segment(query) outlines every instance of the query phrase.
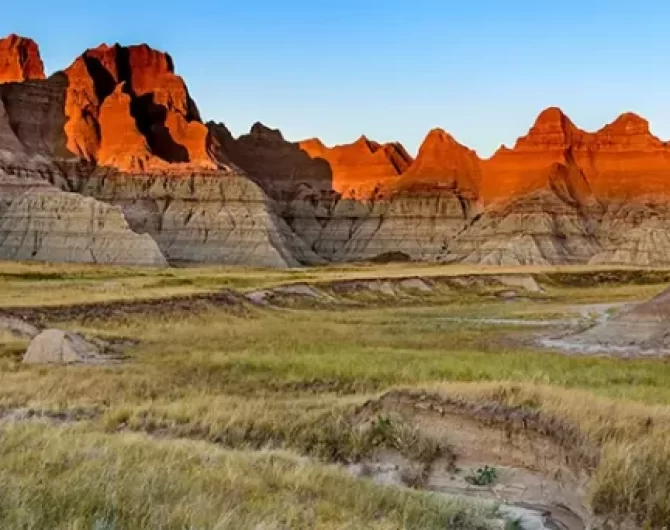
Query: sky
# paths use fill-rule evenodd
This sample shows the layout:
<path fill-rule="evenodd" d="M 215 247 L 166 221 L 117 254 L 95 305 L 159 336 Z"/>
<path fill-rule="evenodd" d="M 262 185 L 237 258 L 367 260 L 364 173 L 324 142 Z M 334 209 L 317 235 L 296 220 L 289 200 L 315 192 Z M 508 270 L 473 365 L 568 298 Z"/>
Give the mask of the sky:
<path fill-rule="evenodd" d="M 651 0 L 412 0 L 246 0 L 199 1 L 119 0 L 96 2 L 77 0 L 25 0 L 4 2 L 0 19 L 0 36 L 15 32 L 38 41 L 48 73 L 67 67 L 78 54 L 101 43 L 146 44 L 172 54 L 178 74 L 183 75 L 204 119 L 223 122 L 237 135 L 245 133 L 256 120 L 282 131 L 290 141 L 317 136 L 329 145 L 352 142 L 362 134 L 378 141 L 400 141 L 414 154 L 430 128 L 441 127 L 485 157 L 503 144 L 510 145 L 527 131 L 542 108 L 559 105 L 578 126 L 595 131 L 624 111 L 634 111 L 650 120 L 653 133 L 670 140 L 670 2 Z"/>

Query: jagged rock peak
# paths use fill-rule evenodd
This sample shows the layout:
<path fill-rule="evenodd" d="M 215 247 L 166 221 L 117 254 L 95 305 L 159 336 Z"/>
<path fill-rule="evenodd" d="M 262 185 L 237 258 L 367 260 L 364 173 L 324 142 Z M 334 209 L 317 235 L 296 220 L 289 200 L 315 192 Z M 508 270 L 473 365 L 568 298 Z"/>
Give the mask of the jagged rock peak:
<path fill-rule="evenodd" d="M 465 147 L 457 141 L 455 139 L 452 135 L 441 128 L 432 128 L 428 133 L 424 139 L 420 148 L 433 144 L 437 144 L 455 146 Z"/>
<path fill-rule="evenodd" d="M 249 133 L 251 136 L 262 137 L 269 139 L 274 139 L 280 141 L 284 141 L 284 137 L 279 129 L 274 129 L 267 126 L 260 122 L 255 122 L 252 126 Z"/>
<path fill-rule="evenodd" d="M 114 160 L 116 168 L 125 171 L 138 171 L 138 160 L 144 161 L 142 170 L 166 170 L 166 164 L 188 165 L 193 168 L 210 170 L 217 167 L 209 155 L 208 128 L 202 123 L 197 107 L 190 96 L 184 80 L 174 73 L 174 64 L 169 54 L 153 49 L 146 44 L 127 46 L 102 44 L 83 53 L 64 72 L 68 80 L 65 112 L 68 119 L 65 128 L 69 151 L 84 159 L 104 163 Z M 105 106 L 106 99 L 114 97 L 113 104 Z M 122 141 L 131 141 L 129 146 L 122 145 Z M 116 89 L 122 82 L 126 88 Z M 119 156 L 125 149 L 128 156 Z M 102 116 L 103 106 L 108 111 Z M 104 142 L 104 153 L 99 152 Z M 129 97 L 122 97 L 121 91 Z"/>
<path fill-rule="evenodd" d="M 433 128 L 427 135 L 421 145 L 417 157 L 402 177 L 401 184 L 405 188 L 420 183 L 424 185 L 430 184 L 438 188 L 449 187 L 474 193 L 480 178 L 480 159 L 474 151 L 456 141 L 451 134 L 440 128 Z"/>
<path fill-rule="evenodd" d="M 28 80 L 45 79 L 44 65 L 41 58 L 39 48 L 36 42 L 31 39 L 19 36 L 15 34 L 12 34 L 7 37 L 0 40 L 0 83 L 15 82 L 20 82 Z"/>
<path fill-rule="evenodd" d="M 370 140 L 366 135 L 362 135 L 351 145 L 359 149 L 373 154 L 380 149 L 381 145 L 377 142 Z"/>
<path fill-rule="evenodd" d="M 351 143 L 327 147 L 317 137 L 299 142 L 298 146 L 312 158 L 319 158 L 327 161 L 332 171 L 332 188 L 343 195 L 364 198 L 369 196 L 382 185 L 394 180 L 408 168 L 412 159 L 403 147 L 398 142 L 382 144 L 370 139 L 362 134 L 358 139 Z"/>
<path fill-rule="evenodd" d="M 328 149 L 324 143 L 318 138 L 311 138 L 297 142 L 301 149 L 310 152 L 319 152 Z"/>
<path fill-rule="evenodd" d="M 636 135 L 639 134 L 647 134 L 651 135 L 649 122 L 644 118 L 632 112 L 626 112 L 617 117 L 614 121 L 606 125 L 597 132 L 600 133 L 610 133 Z"/>
<path fill-rule="evenodd" d="M 529 149 L 533 150 L 538 149 L 565 149 L 574 144 L 579 143 L 586 133 L 577 127 L 563 111 L 557 107 L 549 107 L 540 113 L 526 136 L 519 138 L 515 146 L 517 150 Z"/>

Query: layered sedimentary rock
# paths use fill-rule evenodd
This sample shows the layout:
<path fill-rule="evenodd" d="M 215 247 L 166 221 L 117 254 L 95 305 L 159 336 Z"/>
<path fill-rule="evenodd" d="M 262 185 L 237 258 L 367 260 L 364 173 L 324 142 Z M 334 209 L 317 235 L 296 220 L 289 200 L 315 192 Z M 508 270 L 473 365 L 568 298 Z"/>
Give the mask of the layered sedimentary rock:
<path fill-rule="evenodd" d="M 275 211 L 274 202 L 240 170 L 215 157 L 226 153 L 217 151 L 181 78 L 174 75 L 171 57 L 143 46 L 130 47 L 104 46 L 85 52 L 69 69 L 46 80 L 0 85 L 0 168 L 7 174 L 3 176 L 0 257 L 7 259 L 27 259 L 149 265 L 164 265 L 166 256 L 172 263 L 216 263 L 282 267 L 322 262 L 288 227 Z M 293 149 L 324 182 L 324 189 L 330 189 L 329 173 L 294 146 Z M 273 149 L 269 148 L 266 168 L 272 168 Z"/>
<path fill-rule="evenodd" d="M 500 264 L 610 263 L 657 266 L 670 264 L 670 145 L 652 135 L 647 120 L 628 112 L 594 133 L 581 130 L 558 108 L 543 110 L 527 134 L 511 148 L 502 147 L 489 159 L 482 159 L 443 130 L 434 128 L 426 137 L 414 161 L 398 143 L 380 144 L 363 136 L 351 144 L 328 147 L 317 139 L 288 142 L 279 131 L 256 122 L 248 134 L 235 138 L 223 124 L 203 123 L 183 79 L 176 74 L 171 56 L 145 46 L 102 46 L 86 51 L 64 71 L 46 79 L 38 48 L 32 41 L 13 36 L 0 42 L 0 169 L 7 177 L 0 188 L 5 232 L 2 255 L 20 258 L 151 263 L 225 263 L 284 267 L 323 262 L 394 258 Z M 101 242 L 117 240 L 128 250 L 125 254 L 100 247 Z"/>
<path fill-rule="evenodd" d="M 483 203 L 487 205 L 498 202 L 508 202 L 540 190 L 553 190 L 565 200 L 575 204 L 590 201 L 591 191 L 580 167 L 576 164 L 572 150 L 573 146 L 581 144 L 583 133 L 558 108 L 549 108 L 541 113 L 527 135 L 519 138 L 513 149 L 502 147 L 489 159 L 481 162 L 483 176 L 480 188 L 480 196 Z"/>
<path fill-rule="evenodd" d="M 178 179 L 173 175 L 130 175 L 112 171 L 95 173 L 80 180 L 76 190 L 83 194 L 120 207 L 132 229 L 154 239 L 169 262 L 183 264 L 210 263 L 272 267 L 288 267 L 324 262 L 293 233 L 282 218 L 275 213 L 273 203 L 261 189 L 249 179 L 233 171 L 226 173 L 181 175 Z"/>
<path fill-rule="evenodd" d="M 381 144 L 362 136 L 352 144 L 339 145 L 331 148 L 327 147 L 318 139 L 311 139 L 300 142 L 299 147 L 313 159 L 326 161 L 332 170 L 332 189 L 348 198 L 366 199 L 375 194 L 382 188 L 393 185 L 401 174 L 409 168 L 412 159 L 401 144 L 395 143 Z"/>
<path fill-rule="evenodd" d="M 93 263 L 108 263 L 132 265 L 163 266 L 167 264 L 156 243 L 150 236 L 137 234 L 130 229 L 120 209 L 78 194 L 64 192 L 40 180 L 34 181 L 24 178 L 7 176 L 0 172 L 0 259 Z"/>
<path fill-rule="evenodd" d="M 44 66 L 40 54 L 38 45 L 32 40 L 13 34 L 0 40 L 0 83 L 15 82 L 20 82 L 28 80 L 37 80 L 45 78 Z"/>
<path fill-rule="evenodd" d="M 66 149 L 63 129 L 65 125 L 64 106 L 67 81 L 62 75 L 55 75 L 47 80 L 36 80 L 19 83 L 0 84 L 0 149 L 16 154 L 23 153 L 61 158 L 71 156 Z"/>
<path fill-rule="evenodd" d="M 670 204 L 664 204 L 655 199 L 649 202 L 638 200 L 623 203 L 617 202 L 610 204 L 600 221 L 599 234 L 600 249 L 589 261 L 593 264 L 606 264 L 631 265 L 645 267 L 660 267 L 670 265 Z"/>
<path fill-rule="evenodd" d="M 328 202 L 316 201 L 298 197 L 290 205 L 287 217 L 291 227 L 316 253 L 330 261 L 354 261 L 380 259 L 395 254 L 402 254 L 408 259 L 435 261 L 446 257 L 448 243 L 467 223 L 466 213 L 463 206 L 452 193 L 424 195 L 417 194 L 397 195 L 379 201 L 369 200 L 342 199 Z"/>
<path fill-rule="evenodd" d="M 395 184 L 396 189 L 404 189 L 409 191 L 413 189 L 434 190 L 450 190 L 467 200 L 471 201 L 476 200 L 481 179 L 481 162 L 476 153 L 459 143 L 450 135 L 441 129 L 432 129 L 421 144 L 416 160 L 405 170 L 403 175 Z"/>

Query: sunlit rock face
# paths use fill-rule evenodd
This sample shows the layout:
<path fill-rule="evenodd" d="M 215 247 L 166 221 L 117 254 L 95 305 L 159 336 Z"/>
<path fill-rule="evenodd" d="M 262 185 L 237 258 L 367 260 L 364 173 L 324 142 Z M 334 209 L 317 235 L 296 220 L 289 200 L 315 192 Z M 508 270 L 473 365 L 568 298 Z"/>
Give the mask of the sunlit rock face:
<path fill-rule="evenodd" d="M 36 80 L 45 79 L 45 72 L 38 45 L 33 40 L 13 34 L 5 38 L 0 39 L 0 83 L 19 82 L 30 80 Z"/>
<path fill-rule="evenodd" d="M 412 159 L 403 146 L 398 143 L 381 144 L 362 136 L 351 144 L 338 145 L 331 148 L 327 147 L 318 139 L 311 139 L 300 142 L 299 147 L 312 158 L 326 161 L 332 172 L 332 189 L 345 197 L 364 199 L 368 198 L 382 188 L 388 186 L 393 186 L 397 181 L 400 175 L 407 170 L 412 162 Z"/>
<path fill-rule="evenodd" d="M 124 47 L 117 44 L 113 46 L 102 45 L 97 48 L 88 50 L 74 61 L 64 72 L 68 80 L 68 84 L 65 113 L 68 119 L 65 129 L 69 150 L 81 158 L 129 172 L 180 169 L 170 164 L 178 164 L 204 169 L 213 169 L 217 167 L 208 154 L 208 129 L 201 121 L 197 107 L 191 98 L 183 79 L 174 73 L 173 61 L 168 54 L 154 50 L 146 45 Z"/>

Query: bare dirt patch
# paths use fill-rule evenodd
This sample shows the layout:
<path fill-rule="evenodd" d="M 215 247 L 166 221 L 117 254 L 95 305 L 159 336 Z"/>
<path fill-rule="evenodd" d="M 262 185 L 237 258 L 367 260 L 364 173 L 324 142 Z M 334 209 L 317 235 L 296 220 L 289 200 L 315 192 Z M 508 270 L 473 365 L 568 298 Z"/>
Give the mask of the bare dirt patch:
<path fill-rule="evenodd" d="M 530 408 L 509 408 L 493 403 L 476 404 L 421 392 L 400 390 L 388 393 L 378 400 L 369 402 L 358 411 L 360 419 L 394 413 L 413 425 L 422 435 L 439 443 L 445 449 L 435 459 L 418 467 L 418 463 L 387 450 L 376 453 L 373 458 L 358 465 L 354 472 L 373 477 L 383 483 L 402 483 L 454 497 L 466 497 L 486 501 L 503 503 L 508 517 L 517 517 L 522 528 L 560 528 L 580 530 L 588 527 L 595 519 L 586 504 L 587 491 L 591 475 L 599 460 L 599 451 L 592 447 L 577 428 L 563 421 L 542 415 Z"/>

